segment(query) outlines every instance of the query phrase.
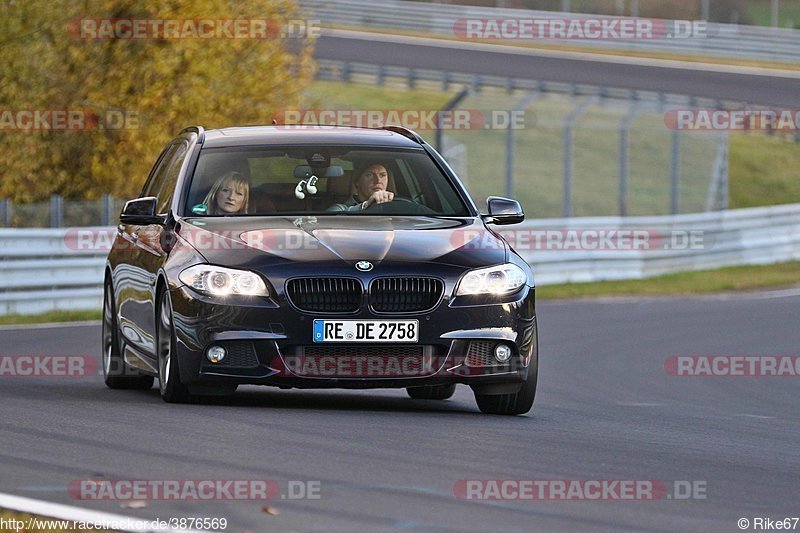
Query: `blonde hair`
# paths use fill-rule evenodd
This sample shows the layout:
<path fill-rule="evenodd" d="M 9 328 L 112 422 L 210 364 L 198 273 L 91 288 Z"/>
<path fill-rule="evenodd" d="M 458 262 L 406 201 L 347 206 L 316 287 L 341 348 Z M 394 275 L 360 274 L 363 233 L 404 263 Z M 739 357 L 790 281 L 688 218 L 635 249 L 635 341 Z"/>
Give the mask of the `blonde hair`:
<path fill-rule="evenodd" d="M 214 215 L 222 214 L 218 206 L 215 199 L 218 192 L 227 185 L 230 185 L 237 190 L 244 189 L 244 197 L 242 207 L 238 214 L 248 214 L 249 192 L 249 182 L 241 173 L 234 171 L 229 171 L 217 180 L 203 201 L 209 210 L 209 214 Z"/>

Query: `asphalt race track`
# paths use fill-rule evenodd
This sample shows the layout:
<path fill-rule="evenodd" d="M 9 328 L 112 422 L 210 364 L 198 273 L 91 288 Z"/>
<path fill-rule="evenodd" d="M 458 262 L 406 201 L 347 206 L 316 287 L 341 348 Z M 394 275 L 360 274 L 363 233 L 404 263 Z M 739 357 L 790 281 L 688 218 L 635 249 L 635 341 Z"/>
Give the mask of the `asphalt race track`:
<path fill-rule="evenodd" d="M 532 415 L 517 417 L 479 415 L 469 390 L 461 387 L 450 401 L 410 400 L 403 391 L 288 391 L 251 387 L 240 390 L 233 399 L 192 405 L 163 404 L 155 388 L 146 393 L 106 390 L 100 377 L 0 377 L 0 492 L 148 518 L 178 516 L 227 517 L 228 532 L 297 531 L 738 531 L 737 519 L 797 517 L 800 512 L 800 417 L 798 413 L 798 377 L 675 377 L 664 371 L 665 358 L 675 354 L 740 354 L 799 355 L 798 294 L 785 292 L 678 300 L 542 302 L 539 306 L 541 357 L 539 394 Z M 65 490 L 70 480 L 87 479 L 272 479 L 284 487 L 292 480 L 319 481 L 320 499 L 269 501 L 271 514 L 263 512 L 261 502 L 148 502 L 146 508 L 122 508 L 119 501 L 74 501 Z M 453 485 L 463 479 L 661 480 L 671 489 L 675 480 L 698 482 L 705 490 L 705 499 L 639 501 L 466 501 L 454 497 Z M 89 354 L 99 359 L 99 325 L 39 329 L 0 330 L 0 355 Z"/>
<path fill-rule="evenodd" d="M 751 103 L 796 108 L 800 92 L 800 73 L 785 74 L 786 78 L 766 73 L 745 73 L 746 69 L 736 73 L 736 67 L 710 67 L 702 65 L 653 66 L 652 62 L 632 58 L 615 61 L 603 61 L 598 57 L 569 57 L 569 53 L 561 57 L 519 47 L 497 46 L 354 32 L 328 30 L 318 40 L 315 51 L 315 60 L 323 59 L 370 63 L 496 76 L 578 83 L 681 94 L 720 99 L 743 100 Z"/>

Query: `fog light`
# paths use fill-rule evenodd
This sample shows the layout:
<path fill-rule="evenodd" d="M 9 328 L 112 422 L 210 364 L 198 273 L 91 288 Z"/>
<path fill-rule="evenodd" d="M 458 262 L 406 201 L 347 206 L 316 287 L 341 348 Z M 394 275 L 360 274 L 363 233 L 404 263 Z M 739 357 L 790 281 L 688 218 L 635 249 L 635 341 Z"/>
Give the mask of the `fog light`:
<path fill-rule="evenodd" d="M 207 351 L 206 356 L 208 360 L 212 363 L 218 363 L 222 361 L 226 356 L 226 351 L 223 347 L 219 346 L 211 346 Z"/>
<path fill-rule="evenodd" d="M 507 362 L 510 358 L 512 354 L 512 348 L 505 344 L 498 344 L 495 348 L 495 357 L 498 362 L 503 363 Z"/>

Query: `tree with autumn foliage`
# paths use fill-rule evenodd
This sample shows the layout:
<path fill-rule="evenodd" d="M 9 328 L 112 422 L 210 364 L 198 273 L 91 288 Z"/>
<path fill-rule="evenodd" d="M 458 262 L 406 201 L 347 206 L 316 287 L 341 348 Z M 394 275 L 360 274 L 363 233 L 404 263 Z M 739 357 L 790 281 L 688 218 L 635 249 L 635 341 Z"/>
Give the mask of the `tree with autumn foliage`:
<path fill-rule="evenodd" d="M 147 3 L 136 0 L 0 0 L 0 114 L 0 170 L 0 198 L 10 198 L 15 202 L 39 201 L 55 194 L 74 199 L 94 199 L 108 193 L 121 198 L 136 196 L 161 148 L 184 126 L 199 124 L 209 128 L 270 123 L 274 110 L 298 105 L 303 90 L 312 81 L 312 39 L 284 38 L 275 29 L 304 18 L 292 0 L 167 0 Z M 197 38 L 183 33 L 180 38 L 87 38 L 80 30 L 82 21 L 117 20 L 267 20 L 271 30 L 267 38 Z M 86 110 L 88 118 L 82 128 L 20 127 L 8 121 L 21 111 Z"/>

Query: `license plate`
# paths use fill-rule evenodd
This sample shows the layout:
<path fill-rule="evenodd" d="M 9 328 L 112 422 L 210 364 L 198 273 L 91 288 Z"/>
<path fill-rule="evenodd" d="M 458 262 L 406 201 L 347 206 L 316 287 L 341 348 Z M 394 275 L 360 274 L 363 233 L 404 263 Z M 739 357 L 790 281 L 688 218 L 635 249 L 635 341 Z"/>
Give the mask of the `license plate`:
<path fill-rule="evenodd" d="M 419 325 L 418 320 L 376 320 L 372 321 L 356 320 L 338 320 L 314 319 L 313 338 L 314 342 L 418 342 Z"/>

